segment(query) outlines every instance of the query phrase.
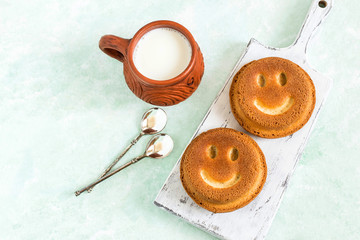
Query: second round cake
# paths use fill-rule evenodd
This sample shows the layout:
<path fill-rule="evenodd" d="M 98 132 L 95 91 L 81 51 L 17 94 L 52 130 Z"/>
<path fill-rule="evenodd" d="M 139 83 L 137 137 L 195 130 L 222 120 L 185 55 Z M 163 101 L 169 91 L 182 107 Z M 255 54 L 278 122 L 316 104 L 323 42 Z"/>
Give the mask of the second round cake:
<path fill-rule="evenodd" d="M 255 141 L 244 133 L 232 129 L 224 128 L 218 128 L 207 131 L 201 134 L 192 141 L 188 146 L 183 155 L 180 166 L 180 174 L 182 183 L 189 196 L 200 206 L 212 212 L 227 212 L 235 210 L 246 205 L 254 199 L 260 192 L 265 182 L 267 174 L 267 168 L 264 155 Z"/>

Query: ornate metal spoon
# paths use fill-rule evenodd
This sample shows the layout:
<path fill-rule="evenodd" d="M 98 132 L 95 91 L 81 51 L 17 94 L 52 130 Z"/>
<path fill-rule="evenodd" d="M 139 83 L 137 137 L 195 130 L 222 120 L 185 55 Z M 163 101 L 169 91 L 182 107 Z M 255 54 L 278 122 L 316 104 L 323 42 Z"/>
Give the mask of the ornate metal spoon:
<path fill-rule="evenodd" d="M 112 162 L 100 176 L 99 179 L 105 176 L 118 162 L 130 149 L 133 145 L 135 145 L 142 136 L 155 134 L 163 130 L 167 122 L 167 116 L 165 112 L 165 111 L 160 108 L 155 107 L 150 109 L 146 112 L 144 114 L 141 121 L 141 131 L 139 135 L 134 139 L 131 141 L 130 145 L 126 147 L 124 151 Z M 89 188 L 87 192 L 91 192 L 93 188 Z"/>
<path fill-rule="evenodd" d="M 91 188 L 92 188 L 99 183 L 112 176 L 127 167 L 133 164 L 146 157 L 150 157 L 156 159 L 158 159 L 163 158 L 167 156 L 171 153 L 174 144 L 172 139 L 169 135 L 165 134 L 158 134 L 150 139 L 149 143 L 147 145 L 145 152 L 141 155 L 121 166 L 115 170 L 94 182 L 86 187 L 85 187 L 80 190 L 75 192 L 75 195 L 78 196 L 85 191 Z"/>

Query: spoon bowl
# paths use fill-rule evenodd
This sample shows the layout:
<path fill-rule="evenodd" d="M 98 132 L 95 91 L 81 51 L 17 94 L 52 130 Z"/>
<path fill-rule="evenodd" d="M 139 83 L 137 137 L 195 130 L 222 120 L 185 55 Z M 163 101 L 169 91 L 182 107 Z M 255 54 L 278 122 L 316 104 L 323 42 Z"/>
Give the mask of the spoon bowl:
<path fill-rule="evenodd" d="M 146 112 L 144 114 L 141 121 L 141 132 L 144 134 L 155 134 L 163 130 L 166 125 L 167 121 L 167 116 L 165 112 L 165 111 L 160 108 L 155 107 L 150 109 Z"/>
<path fill-rule="evenodd" d="M 145 153 L 146 157 L 149 157 L 158 159 L 163 158 L 169 155 L 171 152 L 173 148 L 174 144 L 172 139 L 169 135 L 165 134 L 158 134 L 151 139 L 147 145 Z"/>

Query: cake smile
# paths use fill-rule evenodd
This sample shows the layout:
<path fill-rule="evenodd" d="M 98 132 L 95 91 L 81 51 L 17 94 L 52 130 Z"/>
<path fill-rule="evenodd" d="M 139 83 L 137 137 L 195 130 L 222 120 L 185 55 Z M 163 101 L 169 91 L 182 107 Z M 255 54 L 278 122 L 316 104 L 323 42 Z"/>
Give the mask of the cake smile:
<path fill-rule="evenodd" d="M 294 103 L 294 99 L 288 95 L 281 105 L 273 107 L 267 107 L 262 101 L 257 98 L 254 100 L 254 104 L 257 109 L 262 112 L 269 115 L 279 115 L 287 111 L 292 107 Z"/>
<path fill-rule="evenodd" d="M 203 180 L 209 185 L 215 188 L 228 188 L 233 186 L 239 182 L 240 180 L 240 174 L 236 174 L 234 173 L 232 177 L 228 180 L 224 181 L 218 181 L 216 180 L 212 177 L 209 174 L 206 170 L 202 169 L 200 172 L 200 174 Z"/>

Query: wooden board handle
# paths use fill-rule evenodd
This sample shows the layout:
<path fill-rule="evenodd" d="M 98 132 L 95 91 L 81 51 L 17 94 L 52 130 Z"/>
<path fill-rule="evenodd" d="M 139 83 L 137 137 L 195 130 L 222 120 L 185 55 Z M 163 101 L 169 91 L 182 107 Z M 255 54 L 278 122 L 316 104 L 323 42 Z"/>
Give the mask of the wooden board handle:
<path fill-rule="evenodd" d="M 312 3 L 306 18 L 298 35 L 293 45 L 300 49 L 306 53 L 307 47 L 307 45 L 313 34 L 326 16 L 329 12 L 332 7 L 332 4 L 333 0 L 314 0 Z"/>

